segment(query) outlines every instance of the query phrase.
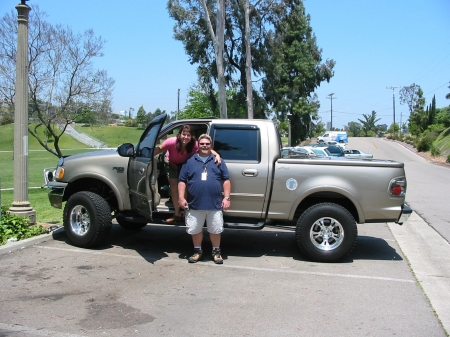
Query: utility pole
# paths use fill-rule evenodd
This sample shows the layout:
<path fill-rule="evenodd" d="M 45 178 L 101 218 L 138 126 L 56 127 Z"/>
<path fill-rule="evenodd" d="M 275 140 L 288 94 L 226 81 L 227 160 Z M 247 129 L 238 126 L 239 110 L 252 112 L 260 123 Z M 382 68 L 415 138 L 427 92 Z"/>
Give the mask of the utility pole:
<path fill-rule="evenodd" d="M 386 89 L 392 89 L 393 93 L 393 124 L 394 122 L 393 127 L 393 132 L 395 137 L 395 90 L 396 88 L 400 88 L 400 86 L 389 86 L 391 87 L 386 87 Z"/>
<path fill-rule="evenodd" d="M 330 132 L 333 128 L 333 120 L 332 122 L 333 114 L 333 107 L 332 103 L 333 101 L 333 97 L 334 93 L 332 93 L 328 95 L 327 98 L 331 100 L 331 121 Z"/>
<path fill-rule="evenodd" d="M 180 109 L 180 89 L 178 89 L 178 97 L 177 102 L 178 100 L 178 106 L 177 111 L 176 120 L 178 120 L 178 117 Z"/>
<path fill-rule="evenodd" d="M 10 213 L 23 217 L 28 217 L 31 225 L 36 223 L 36 211 L 32 208 L 28 199 L 28 70 L 28 16 L 31 9 L 26 3 L 26 0 L 22 0 L 16 7 L 18 14 L 18 33 L 16 62 L 15 101 L 14 105 L 15 109 L 14 114 L 14 201 L 9 209 Z"/>

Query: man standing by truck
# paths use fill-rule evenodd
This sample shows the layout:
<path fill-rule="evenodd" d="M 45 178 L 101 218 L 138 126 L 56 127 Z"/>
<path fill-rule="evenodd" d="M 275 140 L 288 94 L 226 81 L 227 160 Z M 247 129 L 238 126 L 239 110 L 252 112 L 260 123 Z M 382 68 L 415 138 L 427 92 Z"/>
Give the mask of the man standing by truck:
<path fill-rule="evenodd" d="M 203 226 L 206 220 L 207 228 L 212 246 L 212 259 L 217 264 L 222 264 L 223 260 L 221 256 L 220 243 L 223 230 L 223 210 L 227 210 L 230 206 L 230 197 L 231 187 L 228 170 L 224 161 L 217 166 L 214 161 L 214 157 L 211 152 L 212 142 L 210 135 L 202 134 L 198 140 L 199 148 L 198 152 L 185 162 L 181 170 L 179 178 L 178 189 L 179 197 L 178 202 L 180 207 L 187 210 L 186 220 L 187 233 L 192 236 L 194 248 L 194 253 L 188 260 L 189 263 L 195 263 L 203 259 L 202 243 L 203 239 Z M 185 199 L 186 191 L 187 187 L 187 200 Z"/>

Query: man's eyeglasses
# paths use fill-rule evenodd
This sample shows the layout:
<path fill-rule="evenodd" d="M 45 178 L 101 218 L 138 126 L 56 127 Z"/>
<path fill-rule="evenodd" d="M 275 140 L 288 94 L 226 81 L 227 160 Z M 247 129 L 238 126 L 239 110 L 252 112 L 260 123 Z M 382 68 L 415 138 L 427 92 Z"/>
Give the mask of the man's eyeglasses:
<path fill-rule="evenodd" d="M 203 143 L 199 143 L 199 145 L 206 146 L 210 145 L 211 143 L 208 142 L 208 143 L 201 142 Z"/>

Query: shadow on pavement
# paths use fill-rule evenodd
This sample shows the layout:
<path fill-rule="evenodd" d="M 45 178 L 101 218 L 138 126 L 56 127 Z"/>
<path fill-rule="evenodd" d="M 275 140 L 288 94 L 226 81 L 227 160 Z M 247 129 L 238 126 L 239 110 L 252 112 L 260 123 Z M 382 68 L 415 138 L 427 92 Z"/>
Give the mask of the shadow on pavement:
<path fill-rule="evenodd" d="M 187 234 L 184 226 L 160 225 L 155 224 L 149 225 L 138 231 L 127 230 L 116 224 L 113 224 L 111 234 L 105 243 L 92 250 L 103 251 L 118 247 L 128 250 L 134 250 L 150 263 L 166 258 L 169 254 L 174 253 L 178 254 L 179 259 L 186 260 L 192 253 L 192 244 L 191 237 Z M 295 240 L 295 229 L 291 228 L 280 230 L 275 227 L 262 230 L 225 229 L 222 235 L 222 257 L 226 260 L 229 256 L 252 257 L 274 256 L 291 257 L 295 260 L 308 262 L 309 260 L 300 252 Z M 350 263 L 356 260 L 397 260 L 401 262 L 402 258 L 384 239 L 368 236 L 358 236 L 358 240 L 355 248 L 351 254 L 340 263 Z M 207 259 L 212 248 L 206 228 L 204 228 L 203 250 Z M 72 244 L 65 235 L 59 235 L 55 240 L 63 241 L 72 246 Z"/>

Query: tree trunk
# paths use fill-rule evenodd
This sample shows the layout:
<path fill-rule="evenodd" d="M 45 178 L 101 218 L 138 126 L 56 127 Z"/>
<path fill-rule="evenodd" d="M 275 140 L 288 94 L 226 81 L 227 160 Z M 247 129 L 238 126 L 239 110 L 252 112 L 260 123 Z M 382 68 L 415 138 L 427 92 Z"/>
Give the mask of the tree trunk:
<path fill-rule="evenodd" d="M 245 24 L 245 35 L 246 57 L 246 74 L 247 92 L 247 96 L 246 101 L 247 105 L 248 119 L 254 119 L 253 108 L 253 91 L 252 87 L 251 66 L 251 55 L 250 34 L 249 11 L 250 11 L 249 6 L 249 0 L 244 0 Z"/>

